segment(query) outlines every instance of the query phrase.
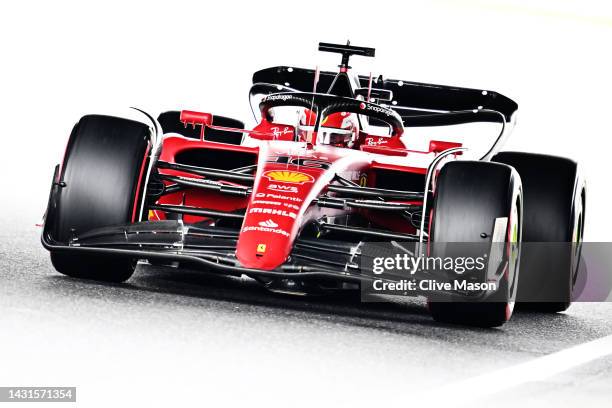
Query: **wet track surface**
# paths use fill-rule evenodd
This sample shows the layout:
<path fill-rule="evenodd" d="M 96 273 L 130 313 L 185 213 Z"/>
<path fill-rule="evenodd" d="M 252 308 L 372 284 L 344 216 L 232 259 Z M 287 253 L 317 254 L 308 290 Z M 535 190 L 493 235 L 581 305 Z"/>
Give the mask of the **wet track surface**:
<path fill-rule="evenodd" d="M 480 329 L 437 324 L 431 320 L 422 301 L 362 305 L 356 298 L 302 298 L 271 294 L 247 279 L 224 278 L 193 271 L 141 266 L 128 283 L 119 285 L 94 283 L 65 277 L 55 272 L 38 241 L 39 228 L 28 227 L 25 231 L 7 222 L 0 237 L 0 385 L 51 385 L 78 386 L 80 406 L 101 405 L 121 400 L 149 406 L 165 406 L 195 399 L 213 406 L 241 405 L 296 406 L 355 406 L 378 402 L 410 404 L 413 395 L 436 397 L 437 390 L 453 382 L 519 364 L 612 334 L 612 304 L 574 304 L 566 314 L 550 315 L 517 312 L 510 323 L 499 329 Z M 612 398 L 612 358 L 604 357 L 534 383 L 527 383 L 483 398 L 473 397 L 482 404 L 542 406 L 549 403 L 558 406 L 607 406 Z"/>

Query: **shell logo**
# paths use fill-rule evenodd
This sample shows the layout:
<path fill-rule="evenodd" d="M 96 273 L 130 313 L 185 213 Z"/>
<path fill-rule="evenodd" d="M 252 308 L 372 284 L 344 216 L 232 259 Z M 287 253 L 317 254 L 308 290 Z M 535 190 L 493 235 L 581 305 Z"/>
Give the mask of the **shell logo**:
<path fill-rule="evenodd" d="M 263 176 L 267 178 L 272 181 L 289 183 L 298 184 L 310 183 L 314 181 L 314 178 L 310 175 L 301 172 L 291 171 L 273 170 L 263 172 Z"/>

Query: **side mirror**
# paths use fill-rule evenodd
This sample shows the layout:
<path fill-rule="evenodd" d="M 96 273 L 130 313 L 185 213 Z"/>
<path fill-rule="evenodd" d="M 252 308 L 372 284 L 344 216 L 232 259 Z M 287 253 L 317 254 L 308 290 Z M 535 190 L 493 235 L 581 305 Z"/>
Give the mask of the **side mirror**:
<path fill-rule="evenodd" d="M 462 143 L 435 140 L 431 140 L 429 144 L 429 152 L 437 153 L 438 154 L 443 152 L 448 149 L 458 147 L 462 147 Z M 459 155 L 463 153 L 461 152 L 459 152 L 454 154 Z"/>
<path fill-rule="evenodd" d="M 211 126 L 213 121 L 213 115 L 209 113 L 198 112 L 194 111 L 182 110 L 180 114 L 180 120 L 186 128 L 188 125 L 192 125 L 194 129 L 196 125 L 201 125 L 201 132 L 200 136 L 203 141 L 204 137 L 204 131 L 206 126 Z"/>

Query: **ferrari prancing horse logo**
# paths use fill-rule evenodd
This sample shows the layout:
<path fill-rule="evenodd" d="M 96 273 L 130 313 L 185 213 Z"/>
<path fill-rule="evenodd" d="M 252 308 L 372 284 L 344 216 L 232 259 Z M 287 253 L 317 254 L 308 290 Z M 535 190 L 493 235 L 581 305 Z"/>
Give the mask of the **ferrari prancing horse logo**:
<path fill-rule="evenodd" d="M 368 183 L 368 174 L 366 173 L 362 173 L 359 178 L 359 186 L 362 187 L 367 187 Z"/>
<path fill-rule="evenodd" d="M 271 181 L 298 184 L 310 183 L 314 182 L 314 178 L 310 175 L 305 173 L 294 171 L 274 170 L 270 170 L 263 173 L 263 176 L 267 178 Z"/>

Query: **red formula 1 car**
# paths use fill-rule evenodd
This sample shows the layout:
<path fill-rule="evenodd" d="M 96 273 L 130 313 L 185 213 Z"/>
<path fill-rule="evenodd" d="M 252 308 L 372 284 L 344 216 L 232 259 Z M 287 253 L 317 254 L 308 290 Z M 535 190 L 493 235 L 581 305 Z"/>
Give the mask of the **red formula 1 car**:
<path fill-rule="evenodd" d="M 569 306 L 576 276 L 579 245 L 566 258 L 548 259 L 536 251 L 519 250 L 521 241 L 556 242 L 580 242 L 584 223 L 585 189 L 574 162 L 561 158 L 524 153 L 497 152 L 514 121 L 517 104 L 501 94 L 490 91 L 417 83 L 379 77 L 351 75 L 349 56 L 375 56 L 372 48 L 320 43 L 319 50 L 343 54 L 338 73 L 281 66 L 255 72 L 250 95 L 257 126 L 247 131 L 241 121 L 213 114 L 185 110 L 162 113 L 157 120 L 143 112 L 142 121 L 99 115 L 83 116 L 72 130 L 63 162 L 55 169 L 42 239 L 58 272 L 75 277 L 120 282 L 131 277 L 137 261 L 186 267 L 235 276 L 247 275 L 274 291 L 299 294 L 362 288 L 378 277 L 365 272 L 361 258 L 365 244 L 376 241 L 430 244 L 452 242 L 504 243 L 503 263 L 486 279 L 497 281 L 497 290 L 481 293 L 476 302 L 430 301 L 429 308 L 436 320 L 491 326 L 500 325 L 509 319 L 516 296 L 532 301 L 535 295 L 555 300 L 531 304 L 538 310 L 561 311 Z M 492 138 L 482 147 L 487 131 Z"/>

